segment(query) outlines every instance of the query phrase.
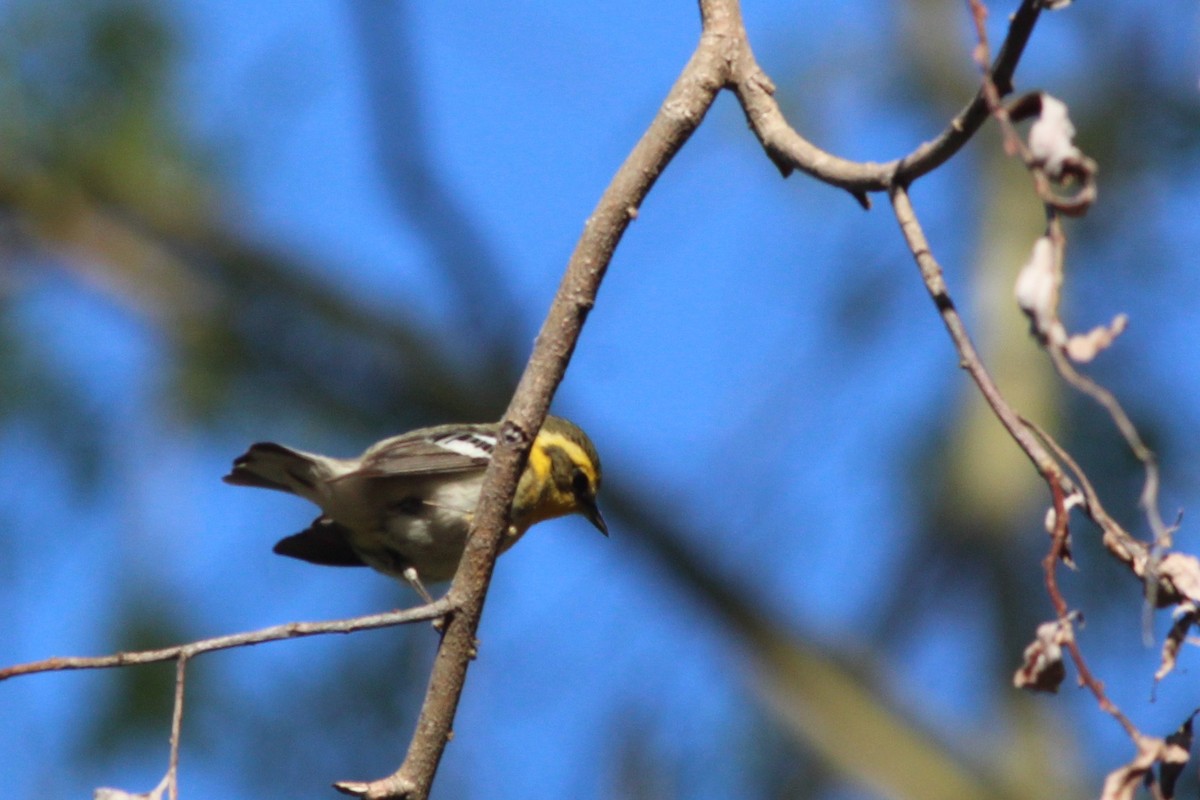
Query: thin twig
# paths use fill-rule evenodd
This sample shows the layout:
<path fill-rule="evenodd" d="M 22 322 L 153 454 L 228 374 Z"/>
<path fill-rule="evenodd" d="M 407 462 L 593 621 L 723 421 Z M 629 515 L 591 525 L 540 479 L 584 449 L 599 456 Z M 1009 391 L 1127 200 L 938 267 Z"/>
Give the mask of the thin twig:
<path fill-rule="evenodd" d="M 1043 567 L 1046 586 L 1060 623 L 1073 627 L 1072 614 L 1057 584 L 1057 568 L 1067 547 L 1069 515 L 1065 505 L 1063 489 L 1053 475 L 1043 475 L 1052 492 L 1055 521 L 1051 536 L 1051 547 L 1043 561 Z M 1091 691 L 1101 709 L 1112 716 L 1122 727 L 1135 743 L 1143 736 L 1133 723 L 1107 695 L 1103 683 L 1094 676 L 1084 658 L 1073 633 L 1062 641 L 1076 668 L 1080 683 Z"/>
<path fill-rule="evenodd" d="M 167 775 L 167 783 L 170 800 L 178 800 L 178 769 L 186 676 L 186 670 L 188 659 L 186 655 L 181 655 L 177 660 L 174 704 L 171 727 L 169 765 Z"/>
<path fill-rule="evenodd" d="M 1083 510 L 1085 514 L 1103 530 L 1112 529 L 1116 535 L 1132 543 L 1141 544 L 1123 529 L 1105 510 L 1097 492 L 1086 474 L 1068 451 L 1057 442 L 1048 432 L 1031 420 L 1019 415 L 1020 421 L 1034 431 L 1060 462 L 1066 465 L 1074 482 L 1080 487 L 1084 500 Z M 1070 490 L 1064 485 L 1064 492 Z"/>
<path fill-rule="evenodd" d="M 1152 613 L 1158 602 L 1158 588 L 1157 571 L 1158 563 L 1165 551 L 1171 547 L 1174 528 L 1167 526 L 1161 516 L 1158 499 L 1160 475 L 1156 456 L 1144 443 L 1134 425 L 1113 393 L 1087 376 L 1077 371 L 1060 346 L 1046 345 L 1045 349 L 1059 375 L 1077 390 L 1089 396 L 1105 410 L 1135 456 L 1143 466 L 1144 479 L 1139 501 L 1147 520 L 1154 545 L 1143 575 L 1146 585 L 1146 602 L 1143 623 L 1143 638 L 1148 645 L 1153 641 L 1153 628 Z"/>
<path fill-rule="evenodd" d="M 1031 428 L 1054 454 L 1071 471 L 1083 494 L 1084 500 L 1082 509 L 1088 518 L 1103 531 L 1102 542 L 1107 551 L 1130 570 L 1132 574 L 1146 584 L 1146 591 L 1151 607 L 1160 607 L 1165 604 L 1177 604 L 1193 598 L 1180 591 L 1180 587 L 1156 570 L 1157 559 L 1151 546 L 1131 535 L 1107 513 L 1100 500 L 1098 494 L 1081 468 L 1067 451 L 1048 433 L 1029 420 L 1022 418 L 1022 422 Z"/>
<path fill-rule="evenodd" d="M 1047 351 L 1055 368 L 1061 377 L 1079 391 L 1089 396 L 1105 410 L 1135 456 L 1144 467 L 1145 477 L 1139 503 L 1145 512 L 1156 546 L 1160 548 L 1171 547 L 1172 531 L 1162 518 L 1158 506 L 1158 496 L 1160 480 L 1156 456 L 1145 444 L 1133 423 L 1113 393 L 1087 376 L 1079 372 L 1059 348 L 1049 347 Z"/>
<path fill-rule="evenodd" d="M 1018 152 L 1024 146 L 1012 124 L 1006 108 L 1001 104 L 1002 94 L 996 83 L 993 70 L 989 69 L 990 55 L 990 46 L 986 30 L 987 6 L 980 0 L 969 0 L 973 21 L 975 26 L 977 41 L 973 56 L 981 72 L 981 85 L 978 97 L 982 100 L 987 110 L 998 122 L 1004 141 L 1005 150 L 1011 156 Z"/>
<path fill-rule="evenodd" d="M 190 658 L 203 653 L 282 640 L 335 633 L 344 634 L 364 630 L 388 627 L 439 618 L 452 611 L 452 601 L 447 597 L 423 606 L 352 618 L 319 622 L 292 622 L 248 632 L 226 635 L 155 650 L 123 652 L 97 657 L 57 657 L 12 666 L 0 669 L 0 681 L 22 675 L 54 671 L 109 668 Z"/>
<path fill-rule="evenodd" d="M 1059 621 L 1065 624 L 1070 624 L 1070 614 L 1069 607 L 1057 584 L 1057 567 L 1067 550 L 1069 538 L 1069 514 L 1065 502 L 1065 494 L 1060 484 L 1049 475 L 1043 475 L 1051 491 L 1054 514 L 1054 525 L 1051 531 L 1051 546 L 1047 555 L 1043 560 L 1043 569 L 1047 592 Z"/>
<path fill-rule="evenodd" d="M 1026 426 L 1005 399 L 981 361 L 968 332 L 949 294 L 940 265 L 932 254 L 905 187 L 898 184 L 891 189 L 893 210 L 909 248 L 916 262 L 925 285 L 940 314 L 960 358 L 960 366 L 967 371 L 978 387 L 985 400 L 1010 435 L 1042 474 L 1053 474 L 1057 482 L 1064 479 L 1061 467 Z"/>

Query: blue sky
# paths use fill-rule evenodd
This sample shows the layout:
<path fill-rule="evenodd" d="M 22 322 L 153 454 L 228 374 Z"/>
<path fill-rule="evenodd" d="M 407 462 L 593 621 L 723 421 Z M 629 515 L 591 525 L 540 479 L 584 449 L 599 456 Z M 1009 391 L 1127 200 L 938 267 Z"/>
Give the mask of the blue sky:
<path fill-rule="evenodd" d="M 642 486 L 699 536 L 695 547 L 791 631 L 848 652 L 888 650 L 881 668 L 898 704 L 946 738 L 976 736 L 1001 749 L 1006 734 L 981 723 L 1003 703 L 1007 677 L 986 670 L 1019 661 L 990 627 L 995 608 L 968 584 L 890 645 L 858 639 L 923 525 L 915 453 L 938 445 L 969 389 L 885 204 L 866 214 L 846 195 L 797 175 L 784 182 L 759 149 L 732 97 L 723 96 L 651 194 L 618 251 L 555 405 L 593 434 L 609 474 Z M 0 663 L 113 650 L 122 635 L 108 624 L 123 603 L 157 603 L 187 636 L 212 635 L 288 621 L 367 613 L 411 601 L 406 589 L 365 571 L 322 570 L 271 555 L 273 541 L 306 525 L 314 512 L 297 499 L 222 485 L 229 461 L 253 440 L 274 439 L 349 455 L 370 442 L 264 408 L 225 424 L 196 426 L 171 398 L 172 343 L 147 319 L 53 264 L 62 254 L 16 263 L 7 319 L 35 358 L 54 366 L 95 423 L 107 470 L 86 490 L 51 432 L 17 415 L 0 425 L 0 618 Z M 618 525 L 608 541 L 576 518 L 542 525 L 501 561 L 437 797 L 622 797 L 613 772 L 629 729 L 661 756 L 665 797 L 754 796 L 756 747 L 766 748 L 749 662 L 716 621 Z M 684 65 L 698 34 L 694 4 L 618 2 L 599 4 L 441 2 L 410 7 L 397 40 L 414 69 L 420 136 L 438 173 L 503 271 L 502 316 L 530 343 L 590 209 Z M 162 6 L 182 46 L 173 99 L 189 133 L 208 158 L 228 226 L 285 253 L 332 287 L 383 313 L 406 311 L 442 331 L 458 324 L 458 299 L 418 230 L 390 208 L 352 14 L 341 2 L 200 2 Z M 1134 324 L 1106 373 L 1138 409 L 1170 409 L 1167 508 L 1194 506 L 1200 471 L 1194 464 L 1197 323 L 1195 281 L 1197 166 L 1185 132 L 1161 129 L 1144 143 L 1145 163 L 1101 163 L 1101 206 L 1070 228 L 1080 279 L 1068 285 L 1068 308 L 1086 328 L 1128 308 Z M 356 747 L 354 720 L 285 699 L 314 696 L 353 665 L 400 657 L 396 680 L 422 682 L 432 633 L 282 643 L 195 661 L 181 776 L 184 797 L 267 797 L 282 786 L 316 796 L 331 780 L 378 776 L 394 768 L 408 729 Z M 960 100 L 919 102 L 900 67 L 903 47 L 928 48 L 973 81 L 965 3 L 945 6 L 946 39 L 902 3 L 759 3 L 744 8 L 756 51 L 793 122 L 821 146 L 852 157 L 888 160 L 933 135 Z M 0 783 L 17 797 L 85 796 L 97 784 L 149 789 L 165 767 L 169 714 L 140 742 L 97 761 L 80 752 L 114 676 L 73 672 L 0 684 L 0 717 L 16 735 L 0 749 Z M 1017 78 L 1020 89 L 1042 87 L 1102 118 L 1107 104 L 1089 76 L 1107 66 L 1104 47 L 1129 30 L 1154 42 L 1141 81 L 1171 87 L 1196 110 L 1196 12 L 1189 5 L 1082 4 L 1044 19 Z M 972 276 L 987 191 L 983 138 L 912 193 L 970 324 L 977 304 L 1008 303 L 1005 325 L 1025 326 L 1010 298 L 978 297 Z M 1088 621 L 1097 663 L 1115 697 L 1149 732 L 1165 734 L 1197 703 L 1186 667 L 1147 702 L 1156 653 L 1141 646 L 1135 588 L 1113 576 L 1116 601 Z M 1037 702 L 1047 731 L 1071 730 L 1065 758 L 1090 790 L 1129 754 L 1119 730 L 1076 691 Z M 250 730 L 296 753 L 285 785 L 254 771 L 238 742 Z M 1039 497 L 1031 498 L 1023 547 L 1041 548 Z M 990 22 L 997 41 L 1009 8 L 996 5 Z M 851 784 L 828 797 L 872 796 Z M 1133 520 L 1133 496 L 1113 501 Z"/>

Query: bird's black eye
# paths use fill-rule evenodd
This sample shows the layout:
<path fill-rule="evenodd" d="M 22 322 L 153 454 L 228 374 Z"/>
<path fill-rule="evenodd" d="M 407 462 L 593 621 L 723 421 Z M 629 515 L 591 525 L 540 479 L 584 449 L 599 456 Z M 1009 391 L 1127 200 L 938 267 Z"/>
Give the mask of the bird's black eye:
<path fill-rule="evenodd" d="M 586 473 L 580 469 L 576 469 L 573 474 L 572 479 L 572 489 L 575 495 L 580 496 L 588 496 L 591 492 L 591 486 L 590 481 Z"/>

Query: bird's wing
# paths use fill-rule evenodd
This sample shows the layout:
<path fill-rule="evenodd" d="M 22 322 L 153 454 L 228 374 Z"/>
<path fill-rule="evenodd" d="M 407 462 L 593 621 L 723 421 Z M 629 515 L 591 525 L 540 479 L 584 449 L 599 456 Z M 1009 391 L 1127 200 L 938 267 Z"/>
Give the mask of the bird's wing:
<path fill-rule="evenodd" d="M 359 468 L 349 475 L 370 478 L 408 477 L 479 471 L 485 469 L 490 460 L 496 441 L 495 434 L 484 426 L 447 426 L 387 439 L 370 448 L 363 456 Z"/>

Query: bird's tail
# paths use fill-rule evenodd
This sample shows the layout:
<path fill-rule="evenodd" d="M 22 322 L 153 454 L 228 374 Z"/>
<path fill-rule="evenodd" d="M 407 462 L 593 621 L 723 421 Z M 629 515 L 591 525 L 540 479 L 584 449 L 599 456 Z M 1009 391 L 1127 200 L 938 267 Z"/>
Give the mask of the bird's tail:
<path fill-rule="evenodd" d="M 229 484 L 278 490 L 315 500 L 319 492 L 319 485 L 333 476 L 331 460 L 321 456 L 291 449 L 278 444 L 266 442 L 253 444 L 247 452 L 234 461 L 232 471 L 222 479 Z"/>

